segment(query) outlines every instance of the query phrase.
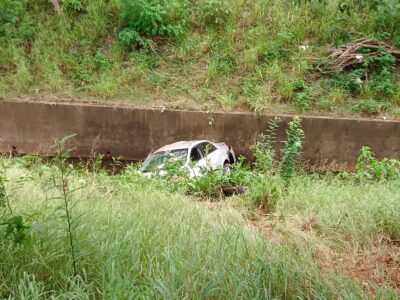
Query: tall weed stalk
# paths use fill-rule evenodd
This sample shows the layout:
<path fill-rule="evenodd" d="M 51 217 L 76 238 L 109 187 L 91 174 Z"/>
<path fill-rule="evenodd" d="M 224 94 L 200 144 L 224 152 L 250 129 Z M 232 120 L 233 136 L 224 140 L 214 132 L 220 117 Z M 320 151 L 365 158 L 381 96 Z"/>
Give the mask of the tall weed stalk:
<path fill-rule="evenodd" d="M 77 275 L 77 262 L 76 249 L 73 229 L 72 206 L 73 208 L 71 196 L 75 190 L 70 190 L 69 187 L 68 176 L 70 175 L 71 171 L 67 163 L 67 160 L 70 156 L 72 149 L 65 148 L 65 143 L 75 135 L 71 135 L 65 137 L 56 143 L 54 147 L 56 150 L 56 154 L 53 160 L 53 164 L 57 167 L 57 171 L 54 175 L 53 180 L 53 187 L 59 190 L 60 194 L 57 198 L 62 200 L 67 224 L 67 232 L 69 244 L 69 248 L 71 257 L 71 262 L 74 274 Z"/>
<path fill-rule="evenodd" d="M 276 156 L 274 155 L 276 154 L 274 149 L 277 139 L 277 132 L 279 128 L 281 120 L 279 117 L 275 117 L 268 122 L 269 125 L 266 134 L 260 134 L 258 139 L 256 143 L 252 148 L 254 149 L 254 156 L 256 160 L 254 164 L 257 170 L 264 172 L 269 172 L 274 168 Z"/>
<path fill-rule="evenodd" d="M 281 164 L 281 170 L 280 168 L 282 178 L 288 183 L 293 176 L 294 176 L 296 164 L 300 154 L 303 144 L 304 133 L 301 127 L 301 120 L 299 117 L 295 116 L 292 121 L 288 123 L 288 128 L 286 131 L 287 136 L 287 140 L 283 142 L 285 147 L 281 150 L 283 154 Z"/>

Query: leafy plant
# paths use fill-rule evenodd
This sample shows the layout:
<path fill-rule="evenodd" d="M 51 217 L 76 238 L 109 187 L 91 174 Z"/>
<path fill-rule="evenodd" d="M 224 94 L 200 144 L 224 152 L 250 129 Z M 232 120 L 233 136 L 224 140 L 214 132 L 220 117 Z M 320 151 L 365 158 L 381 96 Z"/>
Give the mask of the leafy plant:
<path fill-rule="evenodd" d="M 79 11 L 83 10 L 86 4 L 87 0 L 61 0 L 62 5 L 67 9 L 65 10 L 70 10 Z"/>
<path fill-rule="evenodd" d="M 376 159 L 374 154 L 369 147 L 365 146 L 361 148 L 361 152 L 357 160 L 356 167 L 356 171 L 357 177 L 361 180 L 381 180 L 400 179 L 400 160 L 391 159 L 385 158 L 380 161 Z"/>
<path fill-rule="evenodd" d="M 0 2 L 0 37 L 9 34 L 9 25 L 14 26 L 20 24 L 23 18 L 25 10 L 26 1 L 12 0 L 4 0 Z"/>
<path fill-rule="evenodd" d="M 244 157 L 240 157 L 236 163 L 231 166 L 230 172 L 227 172 L 221 168 L 213 169 L 209 167 L 203 167 L 201 170 L 202 176 L 194 176 L 187 181 L 188 188 L 187 193 L 199 196 L 208 197 L 217 197 L 222 195 L 224 189 L 234 188 L 235 187 L 240 189 L 249 184 L 255 174 L 251 171 L 249 165 L 245 163 Z"/>
<path fill-rule="evenodd" d="M 148 46 L 149 45 L 149 41 L 141 36 L 135 29 L 129 28 L 124 28 L 119 34 L 119 41 L 120 41 L 126 44 L 130 44 L 133 42 L 134 42 L 138 45 L 143 48 Z"/>
<path fill-rule="evenodd" d="M 276 38 L 270 42 L 268 46 L 263 50 L 263 61 L 267 63 L 269 63 L 277 59 L 283 59 L 289 57 L 291 53 L 290 47 L 294 40 L 294 36 L 292 33 L 288 32 L 278 32 Z"/>
<path fill-rule="evenodd" d="M 201 18 L 204 24 L 211 26 L 220 26 L 226 23 L 230 16 L 232 12 L 230 3 L 225 0 L 206 0 L 202 3 L 201 10 Z"/>
<path fill-rule="evenodd" d="M 0 238 L 0 245 L 6 241 L 11 240 L 15 244 L 21 244 L 25 240 L 26 236 L 26 232 L 29 227 L 24 223 L 22 215 L 15 214 L 11 206 L 10 198 L 5 185 L 6 179 L 4 175 L 5 173 L 6 165 L 2 163 L 0 170 L 0 229 L 2 225 L 5 227 L 4 234 L 4 238 L 3 242 Z"/>
<path fill-rule="evenodd" d="M 262 172 L 266 172 L 267 173 L 274 169 L 275 165 L 275 152 L 274 147 L 276 143 L 277 136 L 277 132 L 279 128 L 281 120 L 279 117 L 273 117 L 268 123 L 268 129 L 266 134 L 261 133 L 258 138 L 256 144 L 252 146 L 254 150 L 255 163 L 254 164 L 256 169 Z"/>
<path fill-rule="evenodd" d="M 296 164 L 302 148 L 303 144 L 304 133 L 301 127 L 301 119 L 296 116 L 288 125 L 288 129 L 286 130 L 287 138 L 284 142 L 284 146 L 282 150 L 283 155 L 280 169 L 281 175 L 286 182 L 288 182 L 294 176 Z"/>
<path fill-rule="evenodd" d="M 342 89 L 355 96 L 359 94 L 361 92 L 362 86 L 362 82 L 361 78 L 365 75 L 365 70 L 363 69 L 356 69 L 350 72 L 339 72 L 333 75 L 328 81 L 332 86 L 338 88 Z"/>
<path fill-rule="evenodd" d="M 281 150 L 283 156 L 278 166 L 275 153 L 274 146 L 276 142 L 277 134 L 281 121 L 279 117 L 275 117 L 269 121 L 269 128 L 266 135 L 261 133 L 254 147 L 253 145 L 255 161 L 254 165 L 257 171 L 261 171 L 263 173 L 274 173 L 274 170 L 279 166 L 280 175 L 287 183 L 293 176 L 295 171 L 296 163 L 303 145 L 304 132 L 301 128 L 301 119 L 298 117 L 294 117 L 291 122 L 290 121 L 286 130 L 287 140 L 283 141 L 284 146 Z"/>
<path fill-rule="evenodd" d="M 358 112 L 367 114 L 371 115 L 373 114 L 377 114 L 379 111 L 379 107 L 376 101 L 372 99 L 365 99 L 367 100 L 361 99 L 363 100 L 358 100 L 358 102 L 352 106 L 352 110 L 355 112 Z"/>
<path fill-rule="evenodd" d="M 292 102 L 293 107 L 302 112 L 305 112 L 310 110 L 313 102 L 313 96 L 310 90 L 311 89 L 306 89 L 306 90 L 302 92 L 296 93 L 294 98 Z"/>
<path fill-rule="evenodd" d="M 122 16 L 123 28 L 119 35 L 119 40 L 127 44 L 134 42 L 141 47 L 146 47 L 150 45 L 149 37 L 163 36 L 164 37 L 176 37 L 182 35 L 184 30 L 184 20 L 183 16 L 176 13 L 180 7 L 180 3 L 172 0 L 122 0 Z"/>
<path fill-rule="evenodd" d="M 228 74 L 229 71 L 233 69 L 233 68 L 236 64 L 235 58 L 227 54 L 216 54 L 210 61 L 207 68 L 207 74 L 208 80 L 212 80 L 216 79 L 218 75 L 224 75 Z"/>

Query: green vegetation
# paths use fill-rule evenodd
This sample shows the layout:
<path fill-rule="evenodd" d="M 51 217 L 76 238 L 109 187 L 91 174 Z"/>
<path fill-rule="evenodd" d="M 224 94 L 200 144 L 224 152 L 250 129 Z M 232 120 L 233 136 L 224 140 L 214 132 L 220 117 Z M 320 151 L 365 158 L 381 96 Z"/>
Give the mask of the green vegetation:
<path fill-rule="evenodd" d="M 275 1 L 259 0 L 206 0 L 202 1 L 190 0 L 53 0 L 2 0 L 0 6 L 0 97 L 24 96 L 36 98 L 56 96 L 63 98 L 99 98 L 144 105 L 162 105 L 188 108 L 282 112 L 283 111 L 344 114 L 387 114 L 395 116 L 399 113 L 400 83 L 396 64 L 397 56 L 384 47 L 379 48 L 367 47 L 359 50 L 359 55 L 365 55 L 366 59 L 350 67 L 331 71 L 335 63 L 324 50 L 363 38 L 374 38 L 400 47 L 400 2 L 396 0 L 304 0 L 279 0 Z M 53 6 L 53 2 L 58 2 L 63 10 L 58 15 Z M 373 57 L 366 56 L 372 51 L 377 51 Z"/>
<path fill-rule="evenodd" d="M 267 134 L 261 136 L 254 149 L 257 160 L 252 168 L 241 160 L 227 173 L 221 170 L 207 171 L 204 177 L 188 178 L 178 161 L 166 163 L 167 175 L 147 178 L 138 173 L 135 165 L 128 165 L 120 174 L 111 174 L 100 167 L 101 158 L 82 165 L 72 165 L 67 162 L 69 151 L 63 147 L 67 138 L 56 144 L 56 156 L 46 164 L 41 157 L 0 158 L 0 297 L 7 299 L 95 299 L 164 298 L 229 299 L 245 298 L 264 299 L 376 299 L 397 299 L 400 295 L 400 279 L 398 271 L 400 243 L 400 196 L 398 192 L 400 180 L 400 161 L 385 159 L 378 162 L 368 147 L 362 148 L 355 174 L 307 173 L 296 167 L 303 135 L 298 117 L 289 123 L 281 161 L 276 160 L 274 146 L 280 119 L 272 119 Z M 220 188 L 239 185 L 249 188 L 245 194 L 224 198 Z"/>
<path fill-rule="evenodd" d="M 103 171 L 89 172 L 84 168 L 65 165 L 68 186 L 76 264 L 76 276 L 71 262 L 69 232 L 65 217 L 65 204 L 60 195 L 59 167 L 56 163 L 42 164 L 40 158 L 1 159 L 5 187 L 13 212 L 24 217 L 25 237 L 19 241 L 8 235 L 4 227 L 0 225 L 0 296 L 7 299 L 74 298 L 126 299 L 131 297 L 170 298 L 288 298 L 365 298 L 396 299 L 399 295 L 395 288 L 399 283 L 396 261 L 391 264 L 381 263 L 381 258 L 389 256 L 395 259 L 399 248 L 393 241 L 400 239 L 398 181 L 359 183 L 350 179 L 345 180 L 331 176 L 301 175 L 294 177 L 288 187 L 278 175 L 265 175 L 262 179 L 265 197 L 276 198 L 275 207 L 269 206 L 269 214 L 259 214 L 251 208 L 256 204 L 251 196 L 235 196 L 218 203 L 202 202 L 178 192 L 168 192 L 158 179 L 148 180 L 136 173 L 135 168 L 129 167 L 121 174 L 112 176 Z M 8 213 L 0 207 L 2 220 Z"/>

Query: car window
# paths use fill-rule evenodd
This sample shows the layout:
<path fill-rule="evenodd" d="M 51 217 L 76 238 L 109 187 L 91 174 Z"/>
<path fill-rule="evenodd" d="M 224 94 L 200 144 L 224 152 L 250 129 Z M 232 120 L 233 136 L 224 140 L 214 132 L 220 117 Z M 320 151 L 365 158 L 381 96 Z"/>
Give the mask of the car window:
<path fill-rule="evenodd" d="M 216 150 L 215 146 L 208 142 L 203 142 L 205 143 L 201 143 L 199 146 L 201 149 L 204 155 L 205 156 L 211 153 Z"/>
<path fill-rule="evenodd" d="M 186 161 L 187 157 L 188 149 L 175 149 L 177 150 L 159 152 L 151 154 L 145 161 L 141 170 L 143 172 L 151 172 L 156 171 L 159 166 L 163 164 L 166 160 L 170 159 L 181 160 Z"/>
<path fill-rule="evenodd" d="M 191 150 L 190 159 L 192 161 L 198 161 L 203 158 L 203 155 L 201 151 L 197 145 L 196 147 L 195 147 Z"/>

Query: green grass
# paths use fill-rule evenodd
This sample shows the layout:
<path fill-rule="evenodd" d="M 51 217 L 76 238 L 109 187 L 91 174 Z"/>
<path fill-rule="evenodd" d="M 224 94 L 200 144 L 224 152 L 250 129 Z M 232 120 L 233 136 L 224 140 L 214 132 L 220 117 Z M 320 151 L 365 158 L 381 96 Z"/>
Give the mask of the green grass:
<path fill-rule="evenodd" d="M 386 114 L 396 117 L 399 111 L 400 84 L 397 70 L 389 68 L 389 73 L 382 78 L 381 74 L 373 75 L 356 93 L 348 88 L 349 74 L 338 74 L 333 80 L 331 75 L 323 75 L 315 70 L 314 60 L 326 60 L 324 49 L 362 37 L 379 37 L 395 45 L 400 45 L 400 14 L 396 1 L 373 1 L 337 0 L 327 1 L 205 0 L 144 1 L 114 0 L 109 1 L 61 0 L 64 14 L 60 17 L 54 12 L 51 2 L 46 0 L 30 1 L 3 0 L 0 6 L 0 98 L 29 97 L 36 99 L 50 97 L 106 100 L 144 105 L 164 105 L 174 108 L 245 110 L 257 112 L 292 112 L 346 115 L 369 115 Z M 162 9 L 153 5 L 149 10 L 143 3 L 160 3 Z M 139 10 L 145 17 L 135 16 Z M 130 9 L 132 2 L 139 6 Z"/>
<path fill-rule="evenodd" d="M 102 172 L 90 172 L 85 169 L 73 167 L 67 180 L 69 189 L 81 188 L 72 193 L 71 205 L 74 238 L 77 255 L 78 275 L 74 277 L 70 259 L 63 202 L 54 198 L 60 194 L 52 182 L 57 170 L 52 164 L 28 163 L 26 158 L 1 160 L 2 166 L 6 168 L 3 178 L 14 214 L 23 216 L 25 224 L 29 226 L 25 240 L 19 245 L 4 237 L 4 227 L 0 227 L 0 298 L 30 299 L 53 298 L 60 299 L 126 299 L 133 298 L 258 299 L 331 299 L 340 297 L 344 299 L 360 299 L 365 298 L 396 299 L 399 295 L 394 286 L 395 282 L 381 273 L 382 282 L 379 286 L 372 278 L 361 284 L 363 280 L 351 273 L 346 265 L 333 266 L 327 271 L 321 267 L 334 253 L 357 260 L 360 249 L 370 249 L 383 237 L 392 240 L 400 240 L 399 182 L 384 182 L 361 185 L 355 182 L 336 179 L 331 176 L 303 175 L 295 177 L 286 191 L 282 179 L 272 176 L 266 177 L 250 188 L 255 189 L 261 186 L 278 198 L 271 215 L 265 216 L 254 213 L 252 196 L 234 197 L 218 203 L 205 202 L 180 193 L 169 193 L 158 180 L 147 180 L 138 175 L 131 166 L 121 174 L 112 176 Z M 395 256 L 397 247 L 393 245 L 389 254 Z M 385 271 L 374 265 L 373 272 Z M 4 208 L 0 208 L 2 218 L 6 217 Z M 270 224 L 268 231 L 262 224 Z"/>

